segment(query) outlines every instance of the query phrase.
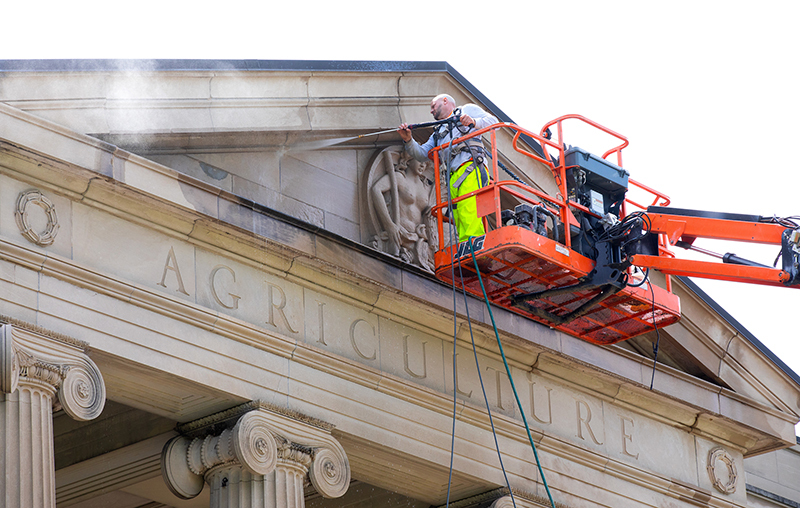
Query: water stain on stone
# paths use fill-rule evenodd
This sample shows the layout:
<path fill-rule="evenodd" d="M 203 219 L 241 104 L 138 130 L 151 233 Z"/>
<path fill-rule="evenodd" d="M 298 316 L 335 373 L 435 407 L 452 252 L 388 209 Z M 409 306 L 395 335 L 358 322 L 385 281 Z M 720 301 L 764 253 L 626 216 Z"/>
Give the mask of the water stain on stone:
<path fill-rule="evenodd" d="M 201 161 L 198 161 L 201 168 L 204 173 L 211 178 L 218 180 L 222 180 L 229 176 L 228 172 L 205 163 Z"/>

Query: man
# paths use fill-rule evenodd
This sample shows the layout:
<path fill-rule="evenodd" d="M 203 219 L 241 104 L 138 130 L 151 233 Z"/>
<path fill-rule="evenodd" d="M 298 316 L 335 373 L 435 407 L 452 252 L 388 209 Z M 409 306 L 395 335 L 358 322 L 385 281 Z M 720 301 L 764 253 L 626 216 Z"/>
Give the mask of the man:
<path fill-rule="evenodd" d="M 485 157 L 482 144 L 479 137 L 446 148 L 438 153 L 449 173 L 450 195 L 454 199 L 484 187 L 489 184 L 489 174 L 484 163 Z M 497 123 L 497 119 L 474 104 L 467 104 L 460 108 L 461 113 L 459 122 L 455 124 L 444 124 L 436 127 L 434 133 L 422 146 L 414 140 L 406 123 L 399 125 L 398 130 L 405 144 L 405 151 L 419 161 L 427 161 L 430 150 L 439 145 L 446 145 L 455 139 Z M 478 216 L 475 196 L 453 204 L 453 215 L 459 236 L 459 242 L 465 241 L 472 236 L 480 236 L 485 234 L 483 223 Z M 431 113 L 435 120 L 443 120 L 452 116 L 457 107 L 453 98 L 446 94 L 440 94 L 431 101 Z"/>

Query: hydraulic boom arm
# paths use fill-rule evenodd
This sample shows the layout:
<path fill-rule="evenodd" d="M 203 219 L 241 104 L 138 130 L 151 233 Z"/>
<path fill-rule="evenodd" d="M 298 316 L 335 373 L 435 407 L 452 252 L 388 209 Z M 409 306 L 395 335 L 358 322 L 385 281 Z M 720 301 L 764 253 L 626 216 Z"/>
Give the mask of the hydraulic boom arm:
<path fill-rule="evenodd" d="M 720 258 L 721 262 L 681 259 L 665 255 L 661 252 L 636 252 L 631 250 L 627 262 L 638 267 L 657 269 L 667 274 L 689 276 L 777 286 L 788 286 L 800 288 L 800 227 L 788 220 L 778 221 L 774 219 L 748 215 L 716 213 L 651 206 L 643 216 L 642 225 L 649 235 L 664 234 L 671 245 L 705 253 Z M 781 267 L 775 267 L 764 265 L 740 258 L 732 254 L 718 255 L 693 246 L 696 238 L 703 238 L 778 245 L 780 249 Z"/>

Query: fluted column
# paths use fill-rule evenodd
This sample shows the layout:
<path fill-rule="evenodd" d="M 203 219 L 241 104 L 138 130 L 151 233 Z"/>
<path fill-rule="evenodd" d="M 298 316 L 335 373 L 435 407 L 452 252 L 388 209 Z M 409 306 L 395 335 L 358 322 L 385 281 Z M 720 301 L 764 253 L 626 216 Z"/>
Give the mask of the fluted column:
<path fill-rule="evenodd" d="M 3 454 L 0 464 L 0 497 L 3 506 L 15 506 L 35 508 L 55 508 L 55 475 L 52 415 L 54 407 L 62 409 L 73 418 L 83 421 L 93 419 L 101 413 L 105 402 L 105 388 L 98 369 L 85 354 L 85 344 L 56 334 L 46 335 L 41 331 L 28 330 L 2 322 L 0 326 L 0 450 Z"/>
<path fill-rule="evenodd" d="M 330 434 L 330 429 L 316 424 L 314 420 L 286 413 L 262 403 L 255 402 L 223 414 L 213 416 L 185 429 L 190 434 L 196 435 L 198 431 L 211 430 L 216 432 L 197 437 L 180 436 L 168 442 L 162 455 L 162 473 L 169 488 L 178 496 L 185 499 L 194 497 L 201 492 L 204 482 L 210 485 L 210 507 L 215 508 L 304 508 L 304 484 L 307 476 L 321 496 L 332 498 L 339 497 L 346 492 L 350 479 L 349 463 L 343 448 Z"/>

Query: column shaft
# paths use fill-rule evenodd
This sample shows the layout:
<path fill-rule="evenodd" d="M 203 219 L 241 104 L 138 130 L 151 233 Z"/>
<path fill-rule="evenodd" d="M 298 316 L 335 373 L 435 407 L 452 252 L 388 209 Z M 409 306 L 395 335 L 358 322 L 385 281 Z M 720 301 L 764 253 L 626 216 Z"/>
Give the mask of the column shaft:
<path fill-rule="evenodd" d="M 13 394 L 0 394 L 0 447 L 5 455 L 0 463 L 0 491 L 5 506 L 15 506 L 35 508 L 55 508 L 55 477 L 53 441 L 52 406 L 55 389 L 50 384 L 28 379 L 21 379 L 18 388 Z"/>
<path fill-rule="evenodd" d="M 265 475 L 258 475 L 250 472 L 238 465 L 227 465 L 219 466 L 206 473 L 206 480 L 211 489 L 210 496 L 210 508 L 304 508 L 304 480 L 307 470 L 303 465 L 283 464 L 279 463 L 273 471 Z"/>
<path fill-rule="evenodd" d="M 304 478 L 307 473 L 307 469 L 301 465 L 279 460 L 275 470 L 269 476 L 273 477 L 276 487 L 276 491 L 274 508 L 304 508 Z"/>

